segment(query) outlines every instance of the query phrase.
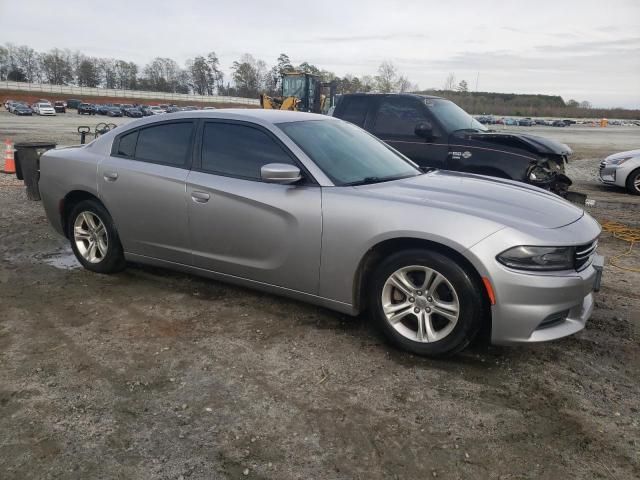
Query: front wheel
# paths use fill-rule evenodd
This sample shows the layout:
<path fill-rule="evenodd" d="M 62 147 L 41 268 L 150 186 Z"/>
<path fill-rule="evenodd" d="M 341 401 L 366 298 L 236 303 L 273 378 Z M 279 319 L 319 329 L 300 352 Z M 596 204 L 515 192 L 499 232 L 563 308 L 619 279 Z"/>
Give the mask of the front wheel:
<path fill-rule="evenodd" d="M 86 200 L 78 203 L 72 210 L 68 220 L 68 234 L 73 252 L 78 260 L 86 269 L 98 273 L 115 273 L 124 269 L 126 264 L 122 246 L 117 231 L 109 214 L 100 202 L 93 200 Z"/>
<path fill-rule="evenodd" d="M 396 253 L 383 260 L 373 273 L 369 303 L 370 310 L 378 326 L 391 342 L 402 349 L 421 355 L 434 357 L 451 355 L 465 348 L 474 338 L 480 329 L 483 316 L 483 295 L 480 287 L 472 274 L 452 258 L 435 251 L 416 249 Z"/>
<path fill-rule="evenodd" d="M 627 189 L 631 194 L 640 195 L 640 167 L 630 173 L 627 179 L 626 184 Z"/>

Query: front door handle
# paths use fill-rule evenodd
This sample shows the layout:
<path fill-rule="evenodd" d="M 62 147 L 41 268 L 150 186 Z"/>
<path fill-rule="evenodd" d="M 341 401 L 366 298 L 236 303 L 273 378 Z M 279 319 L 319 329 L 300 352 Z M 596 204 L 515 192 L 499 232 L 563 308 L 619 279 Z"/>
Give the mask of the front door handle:
<path fill-rule="evenodd" d="M 210 195 L 208 193 L 199 191 L 193 191 L 191 194 L 192 200 L 198 203 L 206 203 L 210 199 Z"/>
<path fill-rule="evenodd" d="M 103 176 L 106 181 L 114 182 L 115 181 L 118 179 L 118 173 L 116 172 L 104 172 Z"/>

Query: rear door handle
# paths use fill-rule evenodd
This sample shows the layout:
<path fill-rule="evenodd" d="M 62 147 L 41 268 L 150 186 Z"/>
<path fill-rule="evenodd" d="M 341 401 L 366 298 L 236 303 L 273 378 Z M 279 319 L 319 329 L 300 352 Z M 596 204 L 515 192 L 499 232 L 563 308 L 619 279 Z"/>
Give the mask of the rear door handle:
<path fill-rule="evenodd" d="M 208 193 L 199 191 L 193 191 L 191 194 L 192 200 L 198 203 L 206 203 L 210 199 L 210 195 Z"/>
<path fill-rule="evenodd" d="M 108 181 L 112 182 L 117 180 L 118 178 L 118 173 L 116 172 L 104 172 L 104 174 L 103 175 L 105 180 Z"/>

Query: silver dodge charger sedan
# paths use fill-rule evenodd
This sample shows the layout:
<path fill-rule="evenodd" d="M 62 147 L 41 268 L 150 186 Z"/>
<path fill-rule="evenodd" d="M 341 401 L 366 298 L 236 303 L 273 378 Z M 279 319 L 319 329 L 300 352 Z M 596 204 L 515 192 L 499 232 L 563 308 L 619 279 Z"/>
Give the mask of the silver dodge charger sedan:
<path fill-rule="evenodd" d="M 100 273 L 118 272 L 130 261 L 171 268 L 289 296 L 352 315 L 365 311 L 393 344 L 417 354 L 435 356 L 454 353 L 468 345 L 483 326 L 490 327 L 492 342 L 500 344 L 547 341 L 581 331 L 594 308 L 593 291 L 599 286 L 602 258 L 595 253 L 601 227 L 586 212 L 553 194 L 521 183 L 469 174 L 420 169 L 407 158 L 358 127 L 335 118 L 298 112 L 223 109 L 212 111 L 192 111 L 144 118 L 119 127 L 84 146 L 47 151 L 41 158 L 40 189 L 47 215 L 54 228 L 69 239 L 73 250 L 84 268 Z"/>

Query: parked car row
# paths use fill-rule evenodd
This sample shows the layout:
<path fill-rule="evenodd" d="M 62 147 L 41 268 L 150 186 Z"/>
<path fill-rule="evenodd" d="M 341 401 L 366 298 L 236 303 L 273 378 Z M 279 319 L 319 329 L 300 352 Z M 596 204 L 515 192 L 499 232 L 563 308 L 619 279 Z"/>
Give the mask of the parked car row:
<path fill-rule="evenodd" d="M 148 105 L 120 103 L 98 104 L 83 103 L 77 105 L 78 114 L 101 115 L 106 115 L 112 117 L 119 117 L 124 116 L 134 118 L 140 118 L 148 116 L 184 111 L 198 110 L 198 107 L 193 106 L 179 107 L 175 105 Z M 216 107 L 205 107 L 211 109 Z"/>
<path fill-rule="evenodd" d="M 566 119 L 562 120 L 540 119 L 541 118 L 534 119 L 529 117 L 523 118 L 497 117 L 490 115 L 482 115 L 474 117 L 479 123 L 486 125 L 496 125 L 519 126 L 524 126 L 529 127 L 537 125 L 561 127 L 566 127 L 578 123 L 574 120 Z"/>
<path fill-rule="evenodd" d="M 55 116 L 57 112 L 64 112 L 65 108 L 59 105 L 53 105 L 46 100 L 40 100 L 30 105 L 25 102 L 20 102 L 11 100 L 7 100 L 5 103 L 5 109 L 11 113 L 21 116 L 30 116 L 34 114 L 43 115 L 51 115 Z"/>
<path fill-rule="evenodd" d="M 85 102 L 78 99 L 69 99 L 65 101 L 60 100 L 53 103 L 45 99 L 41 99 L 31 105 L 26 102 L 18 101 L 7 99 L 4 104 L 6 110 L 17 115 L 54 115 L 57 113 L 66 113 L 67 108 L 77 110 L 78 114 L 95 115 L 105 115 L 111 117 L 120 117 L 125 116 L 133 118 L 140 118 L 148 116 L 185 111 L 199 110 L 201 108 L 194 106 L 188 106 L 180 107 L 176 105 L 165 104 L 157 105 L 145 105 L 141 104 L 117 103 L 97 104 Z M 215 110 L 215 107 L 204 107 L 205 110 Z"/>
<path fill-rule="evenodd" d="M 16 115 L 25 116 L 31 116 L 33 113 L 33 109 L 28 105 L 24 103 L 11 100 L 6 100 L 4 106 L 7 111 Z"/>
<path fill-rule="evenodd" d="M 597 126 L 601 125 L 603 121 L 608 125 L 617 126 L 640 126 L 640 121 L 634 120 L 608 120 L 604 119 L 598 120 L 589 119 L 583 120 L 561 119 L 546 119 L 538 118 L 534 119 L 529 117 L 522 118 L 497 117 L 490 115 L 480 115 L 474 117 L 478 122 L 487 125 L 529 126 L 541 125 L 543 126 L 566 127 L 576 124 L 578 125 Z"/>

